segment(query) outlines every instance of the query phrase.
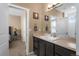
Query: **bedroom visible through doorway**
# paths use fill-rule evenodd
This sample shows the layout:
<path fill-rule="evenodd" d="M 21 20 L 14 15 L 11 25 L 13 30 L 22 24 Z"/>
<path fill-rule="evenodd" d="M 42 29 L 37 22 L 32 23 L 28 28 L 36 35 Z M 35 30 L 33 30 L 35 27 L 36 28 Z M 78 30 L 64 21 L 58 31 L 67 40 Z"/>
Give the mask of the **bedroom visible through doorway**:
<path fill-rule="evenodd" d="M 24 56 L 25 54 L 26 49 L 25 48 L 25 41 L 24 43 L 23 39 L 22 35 L 23 36 L 22 34 L 22 30 L 21 17 L 19 16 L 10 15 L 9 18 L 9 38 L 10 36 L 9 45 L 9 54 L 12 56 L 16 56 L 14 55 L 19 56 Z"/>

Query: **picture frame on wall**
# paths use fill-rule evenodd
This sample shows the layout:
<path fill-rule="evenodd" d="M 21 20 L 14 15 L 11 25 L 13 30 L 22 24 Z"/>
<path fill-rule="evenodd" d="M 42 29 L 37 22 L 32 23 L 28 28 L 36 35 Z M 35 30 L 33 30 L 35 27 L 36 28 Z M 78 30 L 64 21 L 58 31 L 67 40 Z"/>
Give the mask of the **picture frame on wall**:
<path fill-rule="evenodd" d="M 37 12 L 33 12 L 33 19 L 39 19 L 39 14 Z"/>
<path fill-rule="evenodd" d="M 34 31 L 38 31 L 38 28 L 35 24 L 34 29 Z"/>
<path fill-rule="evenodd" d="M 47 15 L 43 16 L 45 17 L 45 21 L 48 21 L 49 20 L 49 16 Z"/>

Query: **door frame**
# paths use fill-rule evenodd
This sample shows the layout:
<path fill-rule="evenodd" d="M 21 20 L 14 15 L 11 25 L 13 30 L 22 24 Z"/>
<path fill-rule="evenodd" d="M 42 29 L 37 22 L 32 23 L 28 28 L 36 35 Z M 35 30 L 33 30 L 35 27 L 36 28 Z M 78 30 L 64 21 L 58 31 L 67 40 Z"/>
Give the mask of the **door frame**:
<path fill-rule="evenodd" d="M 9 9 L 11 7 L 15 8 L 20 9 L 23 11 L 24 11 L 24 15 L 21 16 L 24 16 L 20 19 L 24 19 L 24 23 L 26 24 L 24 28 L 25 31 L 23 37 L 24 35 L 25 43 L 26 51 L 26 55 L 29 55 L 29 12 L 30 10 L 26 8 L 23 8 L 23 7 L 12 4 L 8 4 Z M 10 15 L 10 14 L 9 13 L 9 15 Z M 27 17 L 26 18 L 26 16 L 27 16 Z"/>

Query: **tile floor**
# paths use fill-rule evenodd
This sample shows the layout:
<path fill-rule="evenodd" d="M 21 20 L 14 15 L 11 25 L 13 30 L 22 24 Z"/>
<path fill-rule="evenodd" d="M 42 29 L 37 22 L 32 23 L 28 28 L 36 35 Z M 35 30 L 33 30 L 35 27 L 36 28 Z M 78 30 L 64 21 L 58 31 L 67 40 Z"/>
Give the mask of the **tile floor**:
<path fill-rule="evenodd" d="M 19 39 L 20 40 L 15 40 L 10 43 L 9 54 L 11 56 L 26 56 L 25 51 L 25 45 L 23 41 Z M 37 56 L 33 53 L 32 53 L 28 56 Z"/>
<path fill-rule="evenodd" d="M 19 40 L 14 40 L 14 41 L 10 43 L 9 54 L 11 56 L 25 56 L 25 45 L 23 41 Z"/>

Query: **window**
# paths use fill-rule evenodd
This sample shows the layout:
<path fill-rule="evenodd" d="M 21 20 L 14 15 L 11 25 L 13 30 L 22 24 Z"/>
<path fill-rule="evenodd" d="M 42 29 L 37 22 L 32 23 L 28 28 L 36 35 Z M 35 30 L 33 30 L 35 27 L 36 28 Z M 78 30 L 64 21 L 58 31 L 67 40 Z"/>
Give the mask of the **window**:
<path fill-rule="evenodd" d="M 56 33 L 56 17 L 51 16 L 51 33 Z"/>

